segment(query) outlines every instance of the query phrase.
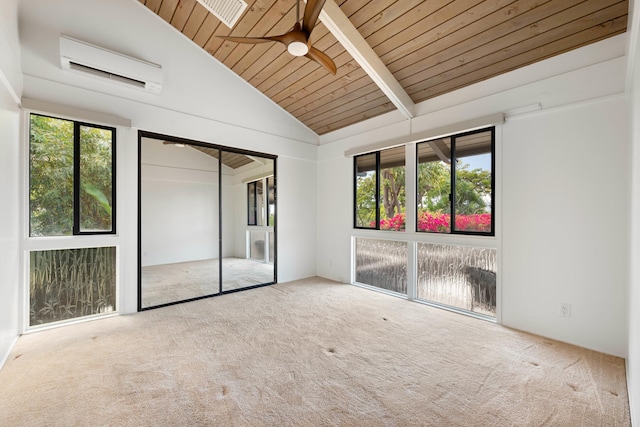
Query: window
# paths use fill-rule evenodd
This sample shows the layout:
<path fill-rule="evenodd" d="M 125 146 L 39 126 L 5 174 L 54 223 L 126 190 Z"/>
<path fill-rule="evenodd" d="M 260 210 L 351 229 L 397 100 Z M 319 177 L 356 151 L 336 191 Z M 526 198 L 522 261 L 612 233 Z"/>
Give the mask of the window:
<path fill-rule="evenodd" d="M 408 213 L 410 225 L 415 222 L 417 232 L 444 233 L 461 235 L 490 236 L 495 235 L 494 212 L 495 127 L 486 128 L 416 143 L 416 151 L 406 152 L 406 145 L 360 155 L 354 157 L 354 229 L 404 231 Z M 495 319 L 498 278 L 497 251 L 491 238 L 485 240 L 486 247 L 478 246 L 479 241 L 473 238 L 473 245 L 433 243 L 426 235 L 393 235 L 386 237 L 366 231 L 354 231 L 352 241 L 352 283 L 370 288 L 415 299 L 428 304 L 459 312 L 463 311 L 487 319 Z M 407 213 L 406 158 L 412 158 L 415 152 L 415 176 L 409 183 L 409 211 Z M 454 240 L 462 242 L 468 239 L 460 236 Z"/>
<path fill-rule="evenodd" d="M 453 245 L 432 244 L 419 242 L 417 246 L 417 298 L 441 305 L 460 309 L 495 318 L 496 314 L 496 286 L 497 264 L 496 258 L 497 252 L 495 248 L 488 248 Z"/>
<path fill-rule="evenodd" d="M 460 134 L 428 141 L 417 144 L 417 231 L 425 232 L 494 235 L 494 179 L 493 175 L 494 161 L 495 131 L 493 127 L 486 129 Z"/>
<path fill-rule="evenodd" d="M 355 192 L 354 227 L 359 228 L 404 231 L 405 227 L 405 147 L 401 146 L 355 157 L 354 161 L 355 181 Z"/>
<path fill-rule="evenodd" d="M 115 234 L 115 129 L 34 114 L 30 114 L 29 164 L 30 236 L 59 236 L 89 234 Z"/>
<path fill-rule="evenodd" d="M 262 180 L 255 181 L 247 183 L 248 197 L 248 225 L 262 226 L 265 225 L 264 220 L 264 190 L 263 192 L 264 185 Z"/>
<path fill-rule="evenodd" d="M 354 239 L 355 247 L 355 281 L 359 283 L 394 292 L 407 295 L 407 287 L 408 243 L 390 240 L 372 239 L 358 237 Z"/>
<path fill-rule="evenodd" d="M 275 224 L 275 177 L 270 175 L 267 179 L 268 215 L 268 226 L 273 227 Z"/>
<path fill-rule="evenodd" d="M 100 247 L 98 248 L 86 248 L 55 250 L 40 250 L 30 252 L 29 301 L 30 320 L 28 326 L 34 326 L 95 315 L 116 312 L 116 247 Z"/>
<path fill-rule="evenodd" d="M 275 177 L 272 175 L 262 179 L 247 183 L 248 225 L 259 226 L 268 226 L 273 227 L 275 222 Z"/>

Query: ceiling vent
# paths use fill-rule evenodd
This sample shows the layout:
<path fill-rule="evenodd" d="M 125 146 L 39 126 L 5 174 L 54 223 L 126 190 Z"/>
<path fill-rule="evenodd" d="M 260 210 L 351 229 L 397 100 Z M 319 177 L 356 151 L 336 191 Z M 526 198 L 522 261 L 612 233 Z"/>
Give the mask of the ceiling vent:
<path fill-rule="evenodd" d="M 196 0 L 212 13 L 226 25 L 230 28 L 234 26 L 247 7 L 247 3 L 242 0 Z"/>
<path fill-rule="evenodd" d="M 60 39 L 60 53 L 62 69 L 80 73 L 125 86 L 135 88 L 156 94 L 160 93 L 162 86 L 162 66 L 151 63 L 81 41 L 62 35 Z"/>

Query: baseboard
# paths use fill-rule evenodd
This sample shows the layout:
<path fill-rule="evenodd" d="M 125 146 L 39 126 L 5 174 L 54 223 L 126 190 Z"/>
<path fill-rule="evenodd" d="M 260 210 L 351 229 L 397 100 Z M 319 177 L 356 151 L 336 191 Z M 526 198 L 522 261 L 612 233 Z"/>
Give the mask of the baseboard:
<path fill-rule="evenodd" d="M 19 337 L 17 335 L 14 337 L 10 337 L 6 338 L 0 342 L 0 369 L 2 369 L 12 350 Z"/>

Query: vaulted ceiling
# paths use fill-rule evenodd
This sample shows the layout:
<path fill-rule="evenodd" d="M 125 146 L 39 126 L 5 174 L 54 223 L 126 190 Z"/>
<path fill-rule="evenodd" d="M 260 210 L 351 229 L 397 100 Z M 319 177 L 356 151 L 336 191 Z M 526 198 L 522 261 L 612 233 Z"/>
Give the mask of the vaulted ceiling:
<path fill-rule="evenodd" d="M 223 40 L 217 36 L 258 37 L 283 34 L 291 29 L 296 20 L 296 0 L 246 0 L 249 5 L 232 30 L 195 0 L 139 0 L 140 2 L 314 131 L 321 135 L 397 109 L 409 118 L 413 113 L 415 104 L 533 63 L 624 32 L 627 28 L 629 0 L 327 0 L 319 23 L 311 34 L 311 44 L 331 57 L 338 68 L 335 76 L 312 60 L 290 55 L 284 45 L 275 42 L 252 45 Z"/>

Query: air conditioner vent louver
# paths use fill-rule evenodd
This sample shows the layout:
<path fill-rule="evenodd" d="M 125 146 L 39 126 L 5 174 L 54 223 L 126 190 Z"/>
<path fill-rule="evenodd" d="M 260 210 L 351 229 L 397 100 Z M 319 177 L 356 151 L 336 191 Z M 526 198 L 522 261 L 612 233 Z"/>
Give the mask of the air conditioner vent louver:
<path fill-rule="evenodd" d="M 92 74 L 96 76 L 106 78 L 110 80 L 116 81 L 143 89 L 145 88 L 145 82 L 140 80 L 133 79 L 128 77 L 112 73 L 94 68 L 90 67 L 70 61 L 69 63 L 69 67 L 71 70 L 80 71 L 87 73 Z"/>
<path fill-rule="evenodd" d="M 196 0 L 219 19 L 227 26 L 230 28 L 234 26 L 248 5 L 245 1 L 241 0 Z"/>

